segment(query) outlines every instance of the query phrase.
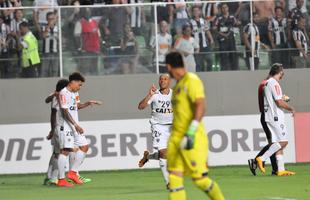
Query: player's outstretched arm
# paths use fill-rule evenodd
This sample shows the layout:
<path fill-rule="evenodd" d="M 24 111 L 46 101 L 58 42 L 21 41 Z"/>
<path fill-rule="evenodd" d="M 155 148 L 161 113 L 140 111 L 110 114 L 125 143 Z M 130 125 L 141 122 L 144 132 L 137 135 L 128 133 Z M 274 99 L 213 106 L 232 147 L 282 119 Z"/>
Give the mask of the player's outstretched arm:
<path fill-rule="evenodd" d="M 49 103 L 52 102 L 53 98 L 56 96 L 56 92 L 51 93 L 49 96 L 46 97 L 45 102 L 45 103 Z"/>
<path fill-rule="evenodd" d="M 148 93 L 143 99 L 139 102 L 138 109 L 141 110 L 145 109 L 148 105 L 148 103 L 151 98 L 155 93 L 157 89 L 154 84 L 153 84 Z"/>
<path fill-rule="evenodd" d="M 50 119 L 51 129 L 47 137 L 46 137 L 49 141 L 53 136 L 55 131 L 56 125 L 56 116 L 57 110 L 54 108 L 52 108 L 51 111 Z"/>
<path fill-rule="evenodd" d="M 97 105 L 102 105 L 102 102 L 101 101 L 91 100 L 84 103 L 78 103 L 78 109 L 82 109 L 88 107 L 88 106 Z"/>

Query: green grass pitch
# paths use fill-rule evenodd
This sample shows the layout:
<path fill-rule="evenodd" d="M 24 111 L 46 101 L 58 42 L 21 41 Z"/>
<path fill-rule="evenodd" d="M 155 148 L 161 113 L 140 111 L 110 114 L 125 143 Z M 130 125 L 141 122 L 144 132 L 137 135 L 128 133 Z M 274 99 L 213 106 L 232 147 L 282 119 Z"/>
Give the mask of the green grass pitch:
<path fill-rule="evenodd" d="M 93 179 L 93 182 L 80 186 L 76 186 L 73 188 L 60 188 L 53 186 L 43 186 L 42 183 L 45 175 L 41 174 L 25 175 L 0 175 L 0 199 L 3 200 L 57 200 L 161 200 L 168 199 L 168 195 L 159 170 L 153 169 L 151 170 L 110 171 L 88 172 L 81 173 L 82 175 Z M 310 200 L 310 164 L 298 164 L 294 165 L 286 165 L 290 170 L 298 172 L 295 176 L 287 177 L 277 177 L 258 173 L 257 177 L 252 176 L 246 166 L 238 166 L 214 167 L 210 169 L 210 177 L 217 181 L 222 189 L 227 200 Z M 185 178 L 185 184 L 188 200 L 197 200 L 208 199 L 204 193 L 199 190 L 192 184 L 190 178 Z M 266 167 L 270 170 L 270 165 Z"/>

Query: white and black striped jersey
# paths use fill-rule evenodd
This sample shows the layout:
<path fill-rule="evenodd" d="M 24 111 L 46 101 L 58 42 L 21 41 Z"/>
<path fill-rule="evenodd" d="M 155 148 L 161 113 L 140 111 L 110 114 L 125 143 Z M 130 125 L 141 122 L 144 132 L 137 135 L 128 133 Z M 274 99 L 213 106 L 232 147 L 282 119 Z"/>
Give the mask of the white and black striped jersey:
<path fill-rule="evenodd" d="M 259 57 L 260 43 L 260 35 L 258 27 L 257 28 L 256 24 L 248 23 L 243 29 L 243 33 L 247 33 L 248 35 L 248 41 L 250 42 L 251 46 L 251 48 L 255 50 L 256 54 L 255 53 L 254 57 Z M 250 53 L 248 48 L 247 50 L 247 56 L 251 55 L 251 51 Z"/>
<path fill-rule="evenodd" d="M 191 19 L 190 22 L 192 26 L 193 34 L 194 38 L 196 43 L 199 44 L 200 48 L 206 47 L 208 46 L 207 31 L 209 31 L 209 27 L 205 20 L 202 18 L 198 19 L 200 20 Z"/>
<path fill-rule="evenodd" d="M 272 17 L 269 21 L 268 29 L 272 32 L 273 37 L 273 41 L 275 45 L 285 44 L 287 41 L 286 29 L 287 27 L 287 20 L 288 19 L 284 18 L 280 20 L 275 18 L 276 17 Z"/>
<path fill-rule="evenodd" d="M 54 26 L 49 28 L 48 33 L 46 37 L 43 37 L 43 45 L 42 52 L 45 53 L 58 53 L 59 37 L 59 31 L 57 26 Z M 44 26 L 42 31 L 45 32 L 48 27 L 49 26 Z"/>
<path fill-rule="evenodd" d="M 297 28 L 294 28 L 292 32 L 294 42 L 295 41 L 299 41 L 301 44 L 306 54 L 308 53 L 308 46 L 307 42 L 308 42 L 306 37 L 303 31 L 303 30 L 300 29 L 296 27 Z M 299 56 L 302 57 L 303 57 L 303 55 L 301 51 L 299 51 Z"/>
<path fill-rule="evenodd" d="M 2 23 L 2 25 L 0 27 L 0 53 L 3 52 L 7 52 L 8 50 L 6 46 L 5 48 L 5 44 L 7 44 L 7 41 L 9 33 L 10 33 L 9 26 L 4 23 Z"/>

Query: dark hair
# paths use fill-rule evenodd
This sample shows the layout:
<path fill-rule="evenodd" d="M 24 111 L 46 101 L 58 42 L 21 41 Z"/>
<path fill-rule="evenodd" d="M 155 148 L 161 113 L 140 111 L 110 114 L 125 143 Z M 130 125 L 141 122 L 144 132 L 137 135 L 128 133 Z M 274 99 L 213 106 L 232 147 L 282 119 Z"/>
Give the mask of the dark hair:
<path fill-rule="evenodd" d="M 191 10 L 193 13 L 193 10 L 197 8 L 201 10 L 201 7 L 199 5 L 195 5 L 193 6 L 192 6 Z"/>
<path fill-rule="evenodd" d="M 61 79 L 57 82 L 56 87 L 56 91 L 59 92 L 65 87 L 68 85 L 69 81 L 66 79 Z"/>
<path fill-rule="evenodd" d="M 186 24 L 183 24 L 182 29 L 183 33 L 187 28 L 191 28 L 192 30 L 192 25 L 189 23 L 185 23 Z"/>
<path fill-rule="evenodd" d="M 20 27 L 27 27 L 28 29 L 29 26 L 27 22 L 24 21 L 20 23 L 19 26 Z"/>
<path fill-rule="evenodd" d="M 177 51 L 175 51 L 168 53 L 166 56 L 165 60 L 166 64 L 172 65 L 170 66 L 173 68 L 184 68 L 184 64 L 183 57 L 181 53 Z"/>
<path fill-rule="evenodd" d="M 51 15 L 55 15 L 55 13 L 53 12 L 48 12 L 46 15 L 46 20 L 48 20 L 48 17 Z"/>
<path fill-rule="evenodd" d="M 72 73 L 69 77 L 69 82 L 74 81 L 78 81 L 85 82 L 85 79 L 82 74 L 78 72 L 76 72 Z"/>
<path fill-rule="evenodd" d="M 269 72 L 270 77 L 271 76 L 274 76 L 278 74 L 282 71 L 283 71 L 283 65 L 279 63 L 274 63 L 271 68 Z"/>
<path fill-rule="evenodd" d="M 282 7 L 280 6 L 276 6 L 274 10 L 275 12 L 279 9 L 283 12 L 284 11 Z"/>

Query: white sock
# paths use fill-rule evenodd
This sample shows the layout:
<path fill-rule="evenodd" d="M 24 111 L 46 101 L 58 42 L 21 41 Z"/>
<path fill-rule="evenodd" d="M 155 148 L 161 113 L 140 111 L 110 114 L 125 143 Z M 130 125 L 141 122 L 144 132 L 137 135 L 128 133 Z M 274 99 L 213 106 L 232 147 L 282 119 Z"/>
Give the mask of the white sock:
<path fill-rule="evenodd" d="M 59 179 L 64 179 L 65 177 L 66 166 L 67 160 L 67 156 L 63 154 L 59 154 L 58 161 L 58 171 L 59 171 L 58 175 Z"/>
<path fill-rule="evenodd" d="M 283 155 L 276 155 L 277 163 L 278 167 L 278 171 L 284 171 L 285 170 L 284 163 L 284 159 Z"/>
<path fill-rule="evenodd" d="M 279 150 L 281 149 L 281 145 L 277 142 L 275 143 L 273 143 L 269 148 L 261 157 L 262 161 L 265 161 L 271 157 L 269 156 L 271 156 Z"/>
<path fill-rule="evenodd" d="M 160 158 L 159 160 L 159 164 L 162 172 L 162 174 L 164 178 L 166 185 L 169 183 L 169 174 L 167 168 L 167 160 L 165 159 Z"/>
<path fill-rule="evenodd" d="M 48 168 L 47 173 L 47 178 L 50 179 L 52 178 L 52 172 L 53 164 L 52 166 L 54 155 L 53 153 L 50 159 Z"/>
<path fill-rule="evenodd" d="M 71 170 L 75 159 L 75 156 L 76 152 L 70 152 L 69 155 L 69 170 Z"/>
<path fill-rule="evenodd" d="M 86 156 L 86 153 L 82 152 L 84 151 L 78 150 L 75 154 L 75 158 L 73 164 L 71 168 L 72 171 L 77 172 L 78 172 L 80 167 L 84 160 Z"/>
<path fill-rule="evenodd" d="M 59 173 L 58 168 L 58 160 L 57 156 L 54 155 L 54 156 L 52 164 L 53 168 L 52 169 L 52 175 L 51 179 L 56 180 L 58 179 L 58 171 Z"/>

